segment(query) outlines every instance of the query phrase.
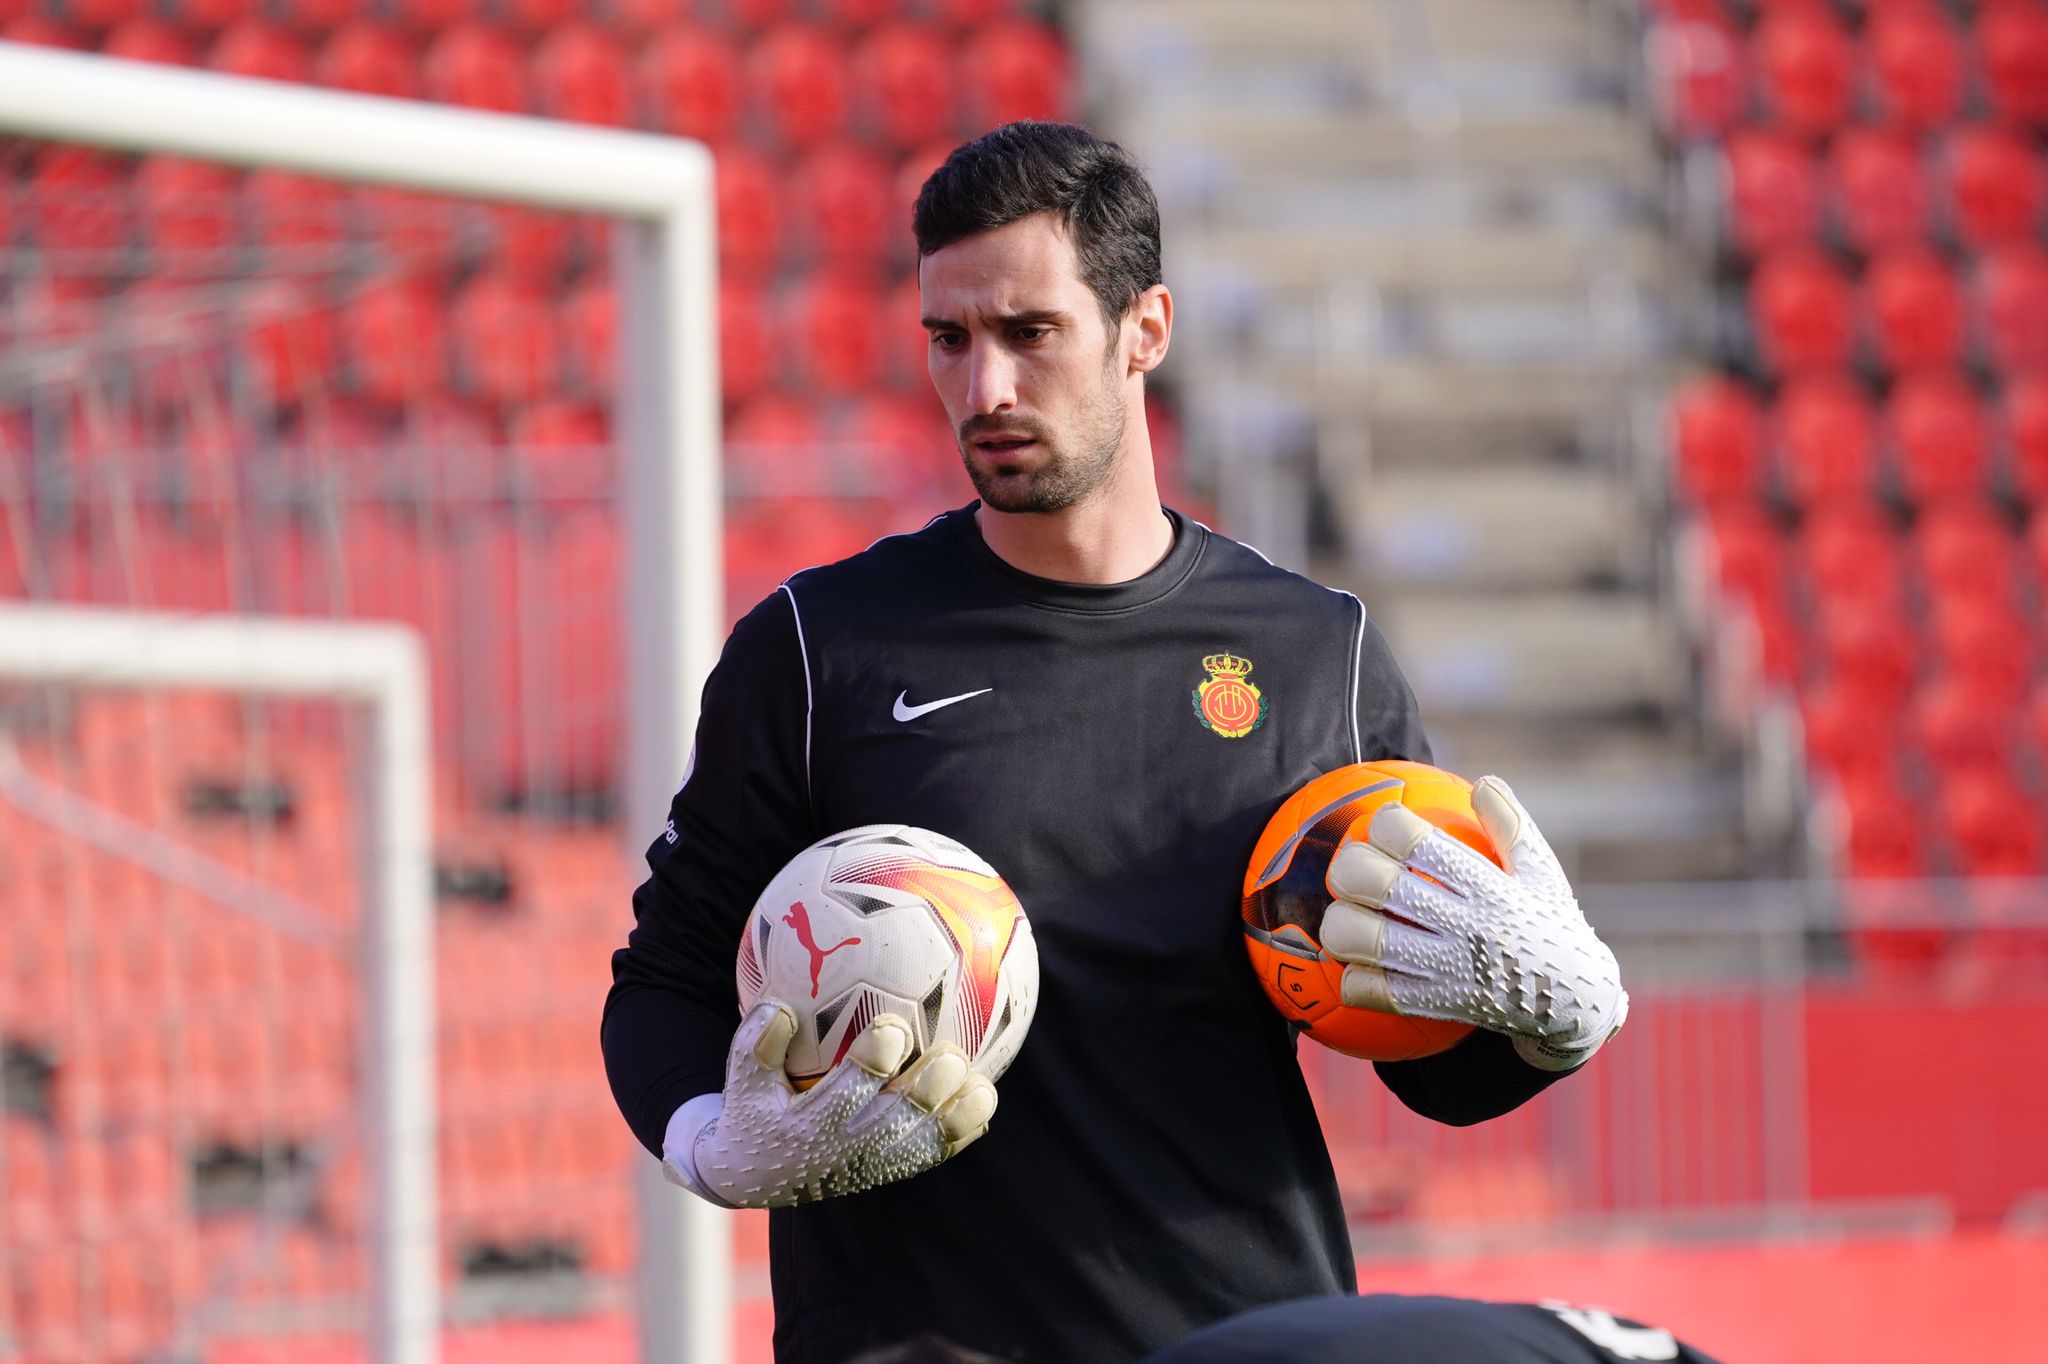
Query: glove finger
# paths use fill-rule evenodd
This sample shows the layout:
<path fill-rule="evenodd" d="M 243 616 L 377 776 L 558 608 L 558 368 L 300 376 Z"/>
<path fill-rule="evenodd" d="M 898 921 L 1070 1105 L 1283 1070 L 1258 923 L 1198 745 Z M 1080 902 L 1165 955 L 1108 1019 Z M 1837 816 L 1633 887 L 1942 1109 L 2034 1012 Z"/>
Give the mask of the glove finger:
<path fill-rule="evenodd" d="M 1340 993 L 1345 1006 L 1396 1014 L 1400 1012 L 1394 1001 L 1388 976 L 1385 972 L 1373 966 L 1350 964 L 1345 967 L 1340 979 Z"/>
<path fill-rule="evenodd" d="M 795 1098 L 791 1107 L 821 1110 L 815 1118 L 820 1129 L 845 1130 L 879 1095 L 910 1046 L 908 1028 L 892 1015 L 884 1014 L 868 1025 L 839 1062 L 832 1066 L 817 1084 Z"/>
<path fill-rule="evenodd" d="M 1518 879 L 1535 879 L 1546 885 L 1568 889 L 1568 882 L 1556 857 L 1535 822 L 1506 783 L 1497 776 L 1486 775 L 1473 788 L 1473 806 L 1479 822 L 1498 851 L 1509 873 Z"/>
<path fill-rule="evenodd" d="M 1401 806 L 1389 804 L 1376 813 L 1367 829 L 1373 845 L 1413 870 L 1424 873 L 1458 895 L 1466 898 L 1503 887 L 1507 879 L 1502 869 L 1480 853 Z"/>
<path fill-rule="evenodd" d="M 997 1105 L 997 1092 L 993 1083 L 981 1074 L 971 1074 L 952 1097 L 940 1106 L 935 1115 L 938 1129 L 950 1156 L 985 1133 Z"/>
<path fill-rule="evenodd" d="M 1324 913 L 1318 937 L 1324 952 L 1334 959 L 1348 963 L 1375 967 L 1379 965 L 1388 921 L 1385 916 L 1370 908 L 1344 900 L 1330 902 Z"/>
<path fill-rule="evenodd" d="M 1346 840 L 1332 858 L 1325 877 L 1326 889 L 1335 898 L 1374 908 L 1383 907 L 1392 888 L 1406 874 L 1402 863 L 1368 842 Z"/>
<path fill-rule="evenodd" d="M 850 1063 L 871 1075 L 887 1079 L 901 1068 L 912 1047 L 912 1040 L 909 1030 L 900 1019 L 886 1013 L 880 1015 L 859 1034 L 848 1049 L 842 1064 Z"/>
<path fill-rule="evenodd" d="M 913 1105 L 927 1114 L 934 1111 L 956 1094 L 969 1077 L 969 1064 L 965 1053 L 954 1043 L 940 1043 L 929 1050 L 888 1086 L 893 1091 L 902 1092 Z"/>
<path fill-rule="evenodd" d="M 728 1057 L 727 1088 L 771 1080 L 778 1083 L 786 1090 L 791 1089 L 784 1069 L 788 1048 L 797 1030 L 797 1022 L 793 1012 L 779 1001 L 764 997 L 749 1011 L 736 1031 Z"/>

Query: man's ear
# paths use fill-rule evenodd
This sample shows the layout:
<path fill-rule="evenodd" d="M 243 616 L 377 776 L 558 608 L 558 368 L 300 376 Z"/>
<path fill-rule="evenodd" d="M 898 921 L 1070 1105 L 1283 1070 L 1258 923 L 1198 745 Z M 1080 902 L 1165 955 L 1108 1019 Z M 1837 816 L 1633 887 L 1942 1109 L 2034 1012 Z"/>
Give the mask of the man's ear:
<path fill-rule="evenodd" d="M 1135 327 L 1136 338 L 1130 353 L 1129 368 L 1130 373 L 1149 373 L 1162 363 L 1168 351 L 1172 326 L 1173 304 L 1170 292 L 1163 283 L 1150 287 L 1138 296 L 1126 316 L 1126 325 Z"/>

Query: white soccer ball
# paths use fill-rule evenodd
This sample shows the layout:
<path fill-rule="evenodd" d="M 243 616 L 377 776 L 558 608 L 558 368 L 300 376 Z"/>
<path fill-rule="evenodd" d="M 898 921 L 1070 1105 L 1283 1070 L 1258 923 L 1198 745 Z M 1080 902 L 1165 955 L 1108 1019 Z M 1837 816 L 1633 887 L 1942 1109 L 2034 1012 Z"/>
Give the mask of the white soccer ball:
<path fill-rule="evenodd" d="M 861 1031 L 884 1013 L 896 1015 L 911 1031 L 916 1054 L 943 1040 L 961 1047 L 976 1071 L 995 1081 L 1013 1060 L 1031 1022 L 1038 993 L 1038 957 L 1029 924 L 1013 892 L 994 869 L 960 842 L 925 829 L 903 825 L 869 825 L 822 839 L 794 857 L 762 892 L 750 915 L 737 958 L 736 977 L 742 1013 L 766 996 L 789 1006 L 799 1022 L 784 1068 L 799 1090 L 813 1084 L 841 1058 Z"/>

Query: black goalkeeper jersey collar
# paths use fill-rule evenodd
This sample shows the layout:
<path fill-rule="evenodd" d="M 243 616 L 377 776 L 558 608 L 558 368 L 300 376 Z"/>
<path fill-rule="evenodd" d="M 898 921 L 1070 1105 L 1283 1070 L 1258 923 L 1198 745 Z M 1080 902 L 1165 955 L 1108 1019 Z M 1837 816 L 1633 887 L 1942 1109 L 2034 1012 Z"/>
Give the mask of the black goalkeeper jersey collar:
<path fill-rule="evenodd" d="M 979 500 L 940 516 L 931 528 L 954 546 L 977 575 L 1004 592 L 1031 605 L 1053 610 L 1091 614 L 1111 614 L 1137 610 L 1168 598 L 1186 583 L 1202 559 L 1208 535 L 1205 528 L 1169 508 L 1161 508 L 1173 529 L 1173 544 L 1163 559 L 1138 577 L 1116 584 L 1077 583 L 1035 576 L 1012 566 L 987 545 L 974 516 Z"/>

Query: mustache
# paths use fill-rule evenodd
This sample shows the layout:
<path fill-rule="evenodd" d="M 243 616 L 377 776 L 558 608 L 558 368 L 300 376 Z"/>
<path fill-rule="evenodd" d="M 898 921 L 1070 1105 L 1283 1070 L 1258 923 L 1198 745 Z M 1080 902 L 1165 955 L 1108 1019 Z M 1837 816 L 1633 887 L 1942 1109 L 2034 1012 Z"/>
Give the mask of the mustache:
<path fill-rule="evenodd" d="M 964 447 L 980 437 L 1000 435 L 1021 436 L 1050 445 L 1050 430 L 1035 418 L 1022 416 L 1003 418 L 986 415 L 977 415 L 962 423 L 958 430 L 959 441 Z"/>

